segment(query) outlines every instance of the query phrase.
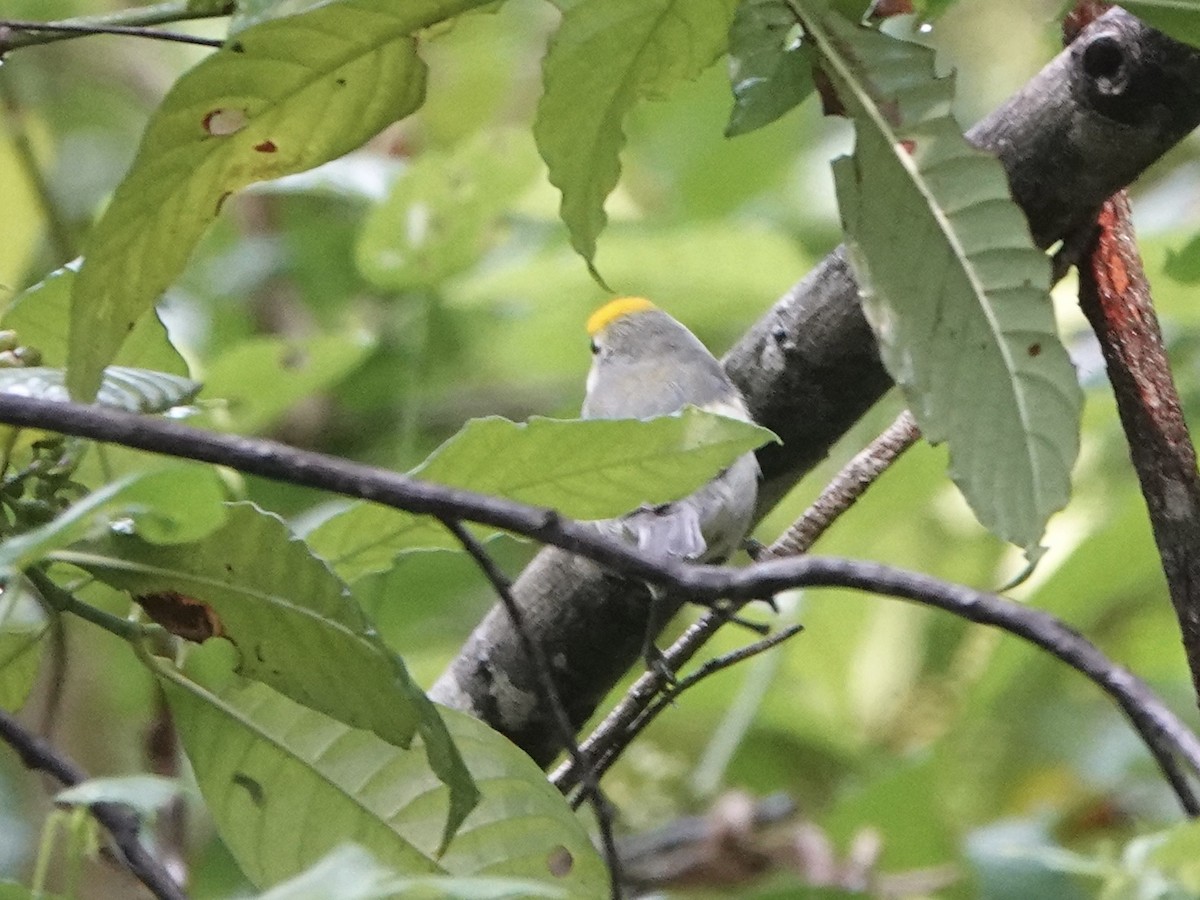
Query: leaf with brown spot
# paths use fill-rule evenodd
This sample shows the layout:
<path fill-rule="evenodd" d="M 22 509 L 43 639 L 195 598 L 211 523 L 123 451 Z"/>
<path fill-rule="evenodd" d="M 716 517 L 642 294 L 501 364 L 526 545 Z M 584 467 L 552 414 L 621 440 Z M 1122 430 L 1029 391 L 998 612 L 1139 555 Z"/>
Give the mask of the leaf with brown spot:
<path fill-rule="evenodd" d="M 69 385 L 73 398 L 89 402 L 95 394 L 101 373 L 120 348 L 132 323 L 147 313 L 180 274 L 200 237 L 219 210 L 221 197 L 253 183 L 305 170 L 352 151 L 391 123 L 418 108 L 424 97 L 426 70 L 416 51 L 415 32 L 482 4 L 481 0 L 341 0 L 245 29 L 239 37 L 242 53 L 227 47 L 211 54 L 179 79 L 150 120 L 133 164 L 84 246 L 84 262 L 74 288 L 70 334 Z"/>
<path fill-rule="evenodd" d="M 108 585 L 141 596 L 166 594 L 200 599 L 216 616 L 223 636 L 237 647 L 255 650 L 238 654 L 238 673 L 262 682 L 302 704 L 353 727 L 367 730 L 397 746 L 406 747 L 420 730 L 426 748 L 437 745 L 437 752 L 429 752 L 430 767 L 452 788 L 452 811 L 446 827 L 451 834 L 475 803 L 470 778 L 424 692 L 410 678 L 402 660 L 386 646 L 343 582 L 275 517 L 248 503 L 229 504 L 226 524 L 200 541 L 168 547 L 153 545 L 129 535 L 112 534 L 56 555 L 56 559 L 80 567 Z"/>

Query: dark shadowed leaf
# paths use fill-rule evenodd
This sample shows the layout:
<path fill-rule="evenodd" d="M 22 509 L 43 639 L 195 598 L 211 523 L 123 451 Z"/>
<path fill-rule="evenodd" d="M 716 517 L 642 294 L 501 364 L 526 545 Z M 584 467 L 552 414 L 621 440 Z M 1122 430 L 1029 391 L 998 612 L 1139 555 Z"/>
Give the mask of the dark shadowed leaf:
<path fill-rule="evenodd" d="M 748 0 L 738 7 L 730 32 L 730 80 L 734 98 L 734 105 L 725 134 L 730 137 L 750 132 L 774 121 L 803 101 L 813 90 L 812 68 L 813 60 L 808 45 L 800 40 L 799 26 L 794 13 L 784 0 Z"/>
<path fill-rule="evenodd" d="M 538 147 L 549 168 L 550 181 L 563 192 L 560 213 L 576 250 L 592 267 L 597 237 L 607 221 L 603 203 L 618 181 L 620 170 L 618 155 L 626 140 L 622 120 L 637 100 L 664 96 L 682 80 L 694 78 L 726 48 L 730 23 L 736 3 L 729 0 L 586 0 L 563 4 L 563 22 L 553 38 L 544 63 L 544 90 L 534 126 Z"/>

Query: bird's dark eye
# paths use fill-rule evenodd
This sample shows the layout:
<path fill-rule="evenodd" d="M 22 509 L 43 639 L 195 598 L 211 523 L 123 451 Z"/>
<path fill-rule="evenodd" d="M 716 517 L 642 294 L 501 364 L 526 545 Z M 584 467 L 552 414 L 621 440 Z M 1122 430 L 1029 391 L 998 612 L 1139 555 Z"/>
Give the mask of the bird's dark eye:
<path fill-rule="evenodd" d="M 600 348 L 596 341 L 594 339 L 590 341 L 590 345 L 591 353 L 594 355 L 598 353 Z"/>

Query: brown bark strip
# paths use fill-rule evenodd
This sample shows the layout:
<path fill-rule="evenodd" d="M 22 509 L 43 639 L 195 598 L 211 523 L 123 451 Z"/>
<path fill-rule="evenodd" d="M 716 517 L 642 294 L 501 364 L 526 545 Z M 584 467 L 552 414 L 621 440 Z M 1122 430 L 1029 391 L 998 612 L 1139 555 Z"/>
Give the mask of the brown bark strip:
<path fill-rule="evenodd" d="M 1131 455 L 1148 508 L 1154 535 L 1178 620 L 1193 683 L 1200 698 L 1200 482 L 1195 451 L 1163 348 L 1162 338 L 1130 220 L 1128 198 L 1122 190 L 1104 205 L 1099 218 L 1099 234 L 1091 257 L 1080 268 L 1080 305 L 1100 340 Z"/>

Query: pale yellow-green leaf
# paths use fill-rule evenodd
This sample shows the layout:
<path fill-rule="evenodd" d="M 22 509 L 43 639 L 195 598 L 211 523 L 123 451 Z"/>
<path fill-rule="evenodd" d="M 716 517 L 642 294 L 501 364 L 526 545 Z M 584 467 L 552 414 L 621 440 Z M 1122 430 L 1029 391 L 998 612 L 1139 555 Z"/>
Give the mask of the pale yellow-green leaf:
<path fill-rule="evenodd" d="M 69 386 L 74 397 L 87 401 L 95 394 L 101 371 L 113 358 L 130 331 L 180 273 L 198 239 L 231 193 L 252 183 L 308 169 L 356 148 L 387 125 L 418 108 L 424 97 L 425 67 L 417 55 L 415 32 L 479 4 L 480 0 L 333 0 L 306 12 L 253 25 L 186 74 L 175 85 L 149 123 L 133 165 L 85 244 L 85 261 L 74 288 L 70 337 Z"/>

